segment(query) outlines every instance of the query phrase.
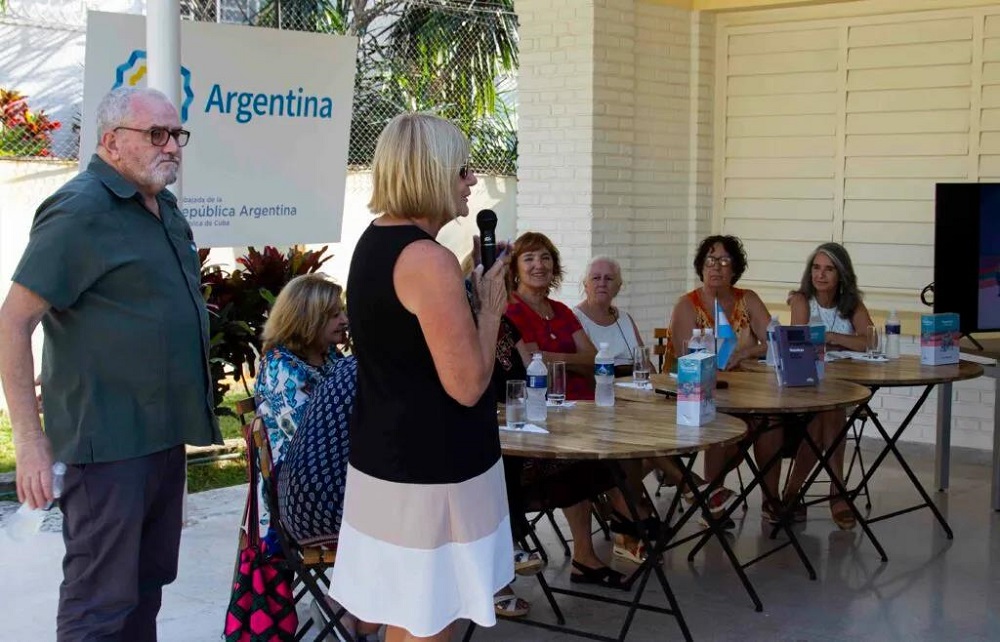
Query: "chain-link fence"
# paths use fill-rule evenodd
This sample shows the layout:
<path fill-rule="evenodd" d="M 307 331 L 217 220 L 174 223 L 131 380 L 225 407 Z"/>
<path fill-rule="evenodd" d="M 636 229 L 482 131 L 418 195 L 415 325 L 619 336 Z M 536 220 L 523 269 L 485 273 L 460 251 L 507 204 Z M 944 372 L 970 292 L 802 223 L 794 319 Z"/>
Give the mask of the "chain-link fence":
<path fill-rule="evenodd" d="M 433 111 L 452 120 L 464 130 L 472 143 L 471 163 L 478 172 L 512 175 L 516 173 L 517 146 L 515 99 L 517 59 L 517 23 L 511 0 L 180 0 L 183 19 L 358 36 L 359 45 L 348 165 L 358 169 L 369 166 L 377 135 L 394 115 L 408 110 Z M 29 30 L 63 31 L 61 39 L 37 35 L 38 51 L 23 46 L 19 56 L 0 57 L 0 156 L 45 156 L 76 159 L 79 149 L 78 131 L 79 107 L 82 102 L 83 40 L 87 9 L 135 13 L 145 12 L 144 0 L 0 0 L 0 40 L 23 43 Z M 28 56 L 51 57 L 58 42 L 81 52 L 75 63 L 70 56 L 61 56 L 63 75 L 76 77 L 76 83 L 54 83 L 58 88 L 43 84 L 30 92 L 16 85 L 20 74 L 10 71 Z"/>

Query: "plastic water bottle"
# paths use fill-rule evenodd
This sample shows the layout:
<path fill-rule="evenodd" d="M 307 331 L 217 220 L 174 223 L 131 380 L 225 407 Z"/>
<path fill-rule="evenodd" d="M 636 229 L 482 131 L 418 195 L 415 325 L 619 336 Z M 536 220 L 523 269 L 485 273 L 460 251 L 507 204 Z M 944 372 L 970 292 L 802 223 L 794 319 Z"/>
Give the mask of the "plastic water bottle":
<path fill-rule="evenodd" d="M 885 356 L 889 359 L 899 359 L 900 353 L 901 323 L 896 310 L 890 310 L 890 314 L 885 324 Z"/>
<path fill-rule="evenodd" d="M 702 330 L 699 328 L 695 328 L 692 333 L 692 337 L 688 344 L 688 353 L 693 354 L 702 351 L 704 348 L 702 337 Z"/>
<path fill-rule="evenodd" d="M 777 365 L 777 329 L 780 325 L 779 319 L 778 315 L 772 315 L 767 327 L 767 343 L 766 364 L 773 367 Z"/>
<path fill-rule="evenodd" d="M 526 395 L 526 418 L 528 422 L 537 424 L 544 423 L 547 417 L 547 409 L 546 400 L 548 368 L 543 361 L 541 352 L 535 352 L 526 371 L 527 376 Z"/>
<path fill-rule="evenodd" d="M 826 328 L 821 316 L 817 313 L 811 316 L 809 323 L 810 340 L 815 350 L 817 378 L 823 380 L 825 373 L 825 364 Z"/>
<path fill-rule="evenodd" d="M 609 344 L 601 342 L 599 346 L 599 350 L 595 358 L 595 381 L 596 385 L 595 396 L 595 402 L 597 406 L 606 407 L 613 407 L 615 403 L 614 386 L 614 358 L 609 349 Z"/>
<path fill-rule="evenodd" d="M 45 507 L 29 508 L 28 503 L 23 503 L 14 514 L 9 517 L 6 529 L 10 537 L 17 541 L 23 541 L 31 537 L 40 531 L 42 523 L 47 512 L 52 506 L 54 502 Z M 66 465 L 61 462 L 54 462 L 52 469 L 52 490 L 54 498 L 59 498 L 62 494 Z"/>
<path fill-rule="evenodd" d="M 711 354 L 716 354 L 716 345 L 714 331 L 712 328 L 706 328 L 703 332 L 703 342 L 702 340 L 703 350 Z"/>

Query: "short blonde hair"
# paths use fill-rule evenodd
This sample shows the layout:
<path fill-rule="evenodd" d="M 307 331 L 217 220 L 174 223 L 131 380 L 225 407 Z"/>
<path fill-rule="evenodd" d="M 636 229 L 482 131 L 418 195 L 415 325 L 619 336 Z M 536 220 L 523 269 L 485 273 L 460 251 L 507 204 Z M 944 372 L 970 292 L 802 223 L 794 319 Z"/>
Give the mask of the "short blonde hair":
<path fill-rule="evenodd" d="M 317 344 L 330 317 L 343 309 L 343 288 L 324 274 L 315 273 L 295 277 L 284 286 L 278 295 L 266 320 L 262 334 L 263 349 L 265 353 L 280 344 L 301 357 L 310 348 Z"/>
<path fill-rule="evenodd" d="M 450 221 L 455 217 L 458 205 L 455 201 L 455 183 L 460 169 L 467 161 L 469 153 L 468 141 L 459 129 L 452 123 L 435 115 L 423 113 L 407 113 L 396 116 L 382 131 L 377 142 L 372 164 L 373 194 L 368 206 L 373 213 L 398 218 L 427 218 L 435 223 Z"/>

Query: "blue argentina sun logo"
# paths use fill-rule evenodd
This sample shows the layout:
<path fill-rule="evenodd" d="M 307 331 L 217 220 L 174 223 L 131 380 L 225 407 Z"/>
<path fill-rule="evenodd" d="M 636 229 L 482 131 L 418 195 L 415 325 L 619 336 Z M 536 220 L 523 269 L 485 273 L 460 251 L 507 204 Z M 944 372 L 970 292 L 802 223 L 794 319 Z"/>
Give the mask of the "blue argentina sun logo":
<path fill-rule="evenodd" d="M 128 86 L 132 87 L 139 86 L 147 75 L 146 50 L 132 50 L 127 60 L 116 68 L 115 77 L 115 82 L 112 89 Z M 195 98 L 191 85 L 191 73 L 188 68 L 181 66 L 182 91 L 183 97 L 180 113 L 182 123 L 187 121 L 189 107 Z"/>

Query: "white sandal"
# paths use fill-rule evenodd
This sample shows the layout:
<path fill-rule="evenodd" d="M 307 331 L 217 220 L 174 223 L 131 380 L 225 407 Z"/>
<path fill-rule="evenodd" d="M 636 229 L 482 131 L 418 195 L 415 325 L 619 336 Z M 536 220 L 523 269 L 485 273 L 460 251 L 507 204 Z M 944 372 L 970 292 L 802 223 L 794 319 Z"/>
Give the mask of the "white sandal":
<path fill-rule="evenodd" d="M 526 601 L 518 597 L 509 587 L 494 595 L 494 604 L 495 614 L 499 617 L 513 618 L 526 616 L 530 610 L 530 604 Z"/>
<path fill-rule="evenodd" d="M 545 565 L 544 561 L 538 552 L 528 552 L 516 547 L 514 549 L 514 569 L 516 574 L 520 576 L 533 576 L 542 570 Z"/>

